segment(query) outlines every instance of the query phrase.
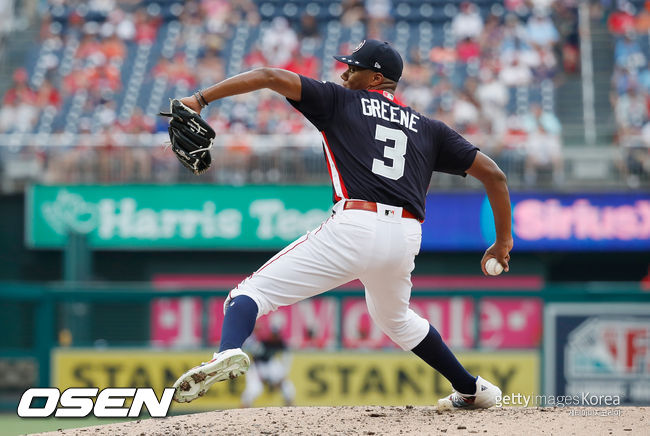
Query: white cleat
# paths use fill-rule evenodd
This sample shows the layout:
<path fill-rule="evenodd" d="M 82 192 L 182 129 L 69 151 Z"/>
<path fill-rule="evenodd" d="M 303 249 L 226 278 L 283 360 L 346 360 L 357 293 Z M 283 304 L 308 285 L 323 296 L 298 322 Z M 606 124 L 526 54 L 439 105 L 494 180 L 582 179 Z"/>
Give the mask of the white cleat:
<path fill-rule="evenodd" d="M 173 399 L 180 403 L 188 403 L 199 397 L 203 396 L 212 385 L 217 382 L 235 378 L 245 373 L 248 369 L 250 365 L 250 358 L 239 348 L 222 351 L 224 352 L 214 353 L 213 359 L 189 370 L 182 375 L 174 384 L 175 391 Z"/>
<path fill-rule="evenodd" d="M 438 411 L 457 409 L 468 409 L 489 408 L 495 406 L 497 398 L 501 397 L 502 392 L 498 387 L 478 376 L 476 379 L 476 393 L 473 395 L 462 394 L 456 391 L 447 397 L 443 398 L 438 401 Z"/>

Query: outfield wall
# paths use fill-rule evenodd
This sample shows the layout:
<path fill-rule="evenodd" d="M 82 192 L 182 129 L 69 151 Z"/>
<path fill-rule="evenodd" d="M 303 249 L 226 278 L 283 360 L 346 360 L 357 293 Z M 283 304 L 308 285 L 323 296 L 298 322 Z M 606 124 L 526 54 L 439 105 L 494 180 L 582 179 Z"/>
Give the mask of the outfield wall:
<path fill-rule="evenodd" d="M 541 289 L 418 291 L 412 306 L 438 327 L 445 339 L 471 369 L 504 385 L 511 393 L 567 395 L 582 390 L 622 396 L 622 404 L 650 404 L 650 346 L 650 294 L 637 285 L 596 283 L 547 286 Z M 207 360 L 218 343 L 221 307 L 226 290 L 155 289 L 147 286 L 133 287 L 122 285 L 35 285 L 0 283 L 0 307 L 4 308 L 2 318 L 22 340 L 0 349 L 0 406 L 12 410 L 23 390 L 36 386 L 139 385 L 166 386 L 185 369 Z M 273 316 L 284 319 L 283 332 L 295 353 L 291 376 L 300 388 L 299 404 L 427 404 L 449 388 L 409 353 L 399 352 L 367 318 L 360 290 L 330 291 L 326 298 L 309 300 L 260 319 L 260 329 L 269 328 Z M 237 399 L 240 387 L 227 384 L 231 396 Z M 503 376 L 517 374 L 512 388 Z M 222 405 L 235 406 L 232 397 Z M 525 373 L 529 383 L 517 378 Z"/>

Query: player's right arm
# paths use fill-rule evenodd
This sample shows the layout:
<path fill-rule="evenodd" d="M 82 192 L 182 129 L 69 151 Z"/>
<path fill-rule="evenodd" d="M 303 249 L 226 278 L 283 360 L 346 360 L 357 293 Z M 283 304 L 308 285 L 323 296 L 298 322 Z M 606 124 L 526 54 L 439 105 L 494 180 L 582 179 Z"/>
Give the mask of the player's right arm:
<path fill-rule="evenodd" d="M 293 72 L 286 70 L 275 68 L 262 67 L 246 72 L 237 75 L 224 80 L 201 91 L 207 103 L 223 98 L 235 95 L 242 94 L 262 89 L 270 89 L 294 101 L 301 101 L 302 86 L 300 76 Z M 200 113 L 201 107 L 194 96 L 181 98 L 181 102 L 187 105 L 198 113 Z"/>
<path fill-rule="evenodd" d="M 509 253 L 513 246 L 513 240 L 511 230 L 511 206 L 506 176 L 493 160 L 479 151 L 474 160 L 467 173 L 476 178 L 484 185 L 493 212 L 496 232 L 496 240 L 494 244 L 486 250 L 480 265 L 485 275 L 488 275 L 484 265 L 490 257 L 495 257 L 499 263 L 503 266 L 505 271 L 509 270 L 508 262 L 511 258 Z"/>

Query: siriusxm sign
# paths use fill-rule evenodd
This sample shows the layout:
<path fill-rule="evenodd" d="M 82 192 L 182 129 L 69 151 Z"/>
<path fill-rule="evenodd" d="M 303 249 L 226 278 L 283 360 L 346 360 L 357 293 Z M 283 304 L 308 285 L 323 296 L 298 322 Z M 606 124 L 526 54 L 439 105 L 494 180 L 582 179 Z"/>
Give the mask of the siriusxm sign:
<path fill-rule="evenodd" d="M 512 225 L 515 250 L 541 251 L 548 250 L 571 251 L 610 250 L 650 250 L 650 194 L 554 194 L 512 193 L 511 197 L 512 203 Z M 424 223 L 422 249 L 430 251 L 439 250 L 483 250 L 495 240 L 494 225 L 491 207 L 485 195 L 479 193 L 429 194 L 427 204 L 427 215 Z"/>

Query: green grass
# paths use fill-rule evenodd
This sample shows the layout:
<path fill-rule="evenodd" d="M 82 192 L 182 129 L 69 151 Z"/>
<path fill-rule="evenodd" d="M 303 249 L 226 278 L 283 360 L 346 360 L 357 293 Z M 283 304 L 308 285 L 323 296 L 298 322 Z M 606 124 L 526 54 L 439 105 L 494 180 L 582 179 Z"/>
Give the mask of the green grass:
<path fill-rule="evenodd" d="M 53 431 L 60 429 L 68 429 L 109 424 L 134 420 L 136 418 L 128 419 L 100 418 L 91 417 L 83 418 L 31 418 L 25 419 L 19 417 L 15 414 L 0 414 L 0 435 L 5 436 L 12 436 L 42 432 Z"/>

